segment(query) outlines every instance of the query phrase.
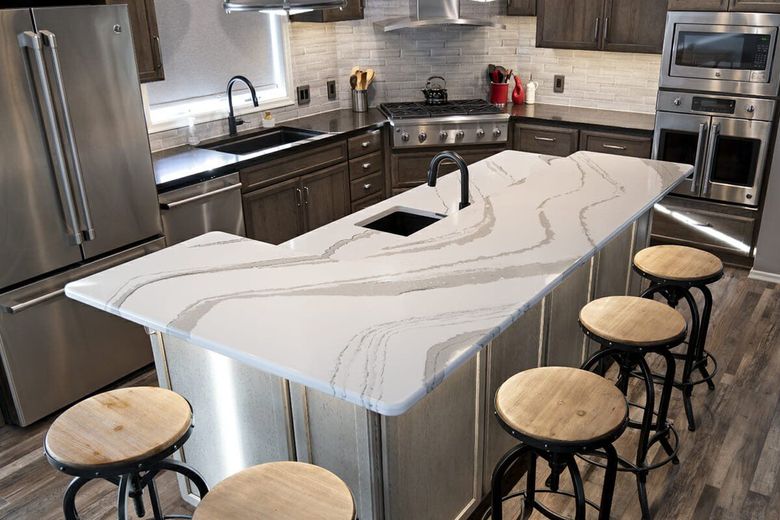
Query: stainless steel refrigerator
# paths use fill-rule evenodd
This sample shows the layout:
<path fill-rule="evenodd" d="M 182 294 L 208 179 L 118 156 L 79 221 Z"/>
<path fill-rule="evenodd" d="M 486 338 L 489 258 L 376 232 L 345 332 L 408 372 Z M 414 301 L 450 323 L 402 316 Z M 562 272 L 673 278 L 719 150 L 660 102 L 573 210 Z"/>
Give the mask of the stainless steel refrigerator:
<path fill-rule="evenodd" d="M 62 288 L 68 282 L 164 247 L 149 144 L 127 10 L 123 5 L 0 10 L 0 343 L 2 410 L 7 421 L 25 426 L 151 362 L 151 350 L 142 328 L 65 298 Z"/>

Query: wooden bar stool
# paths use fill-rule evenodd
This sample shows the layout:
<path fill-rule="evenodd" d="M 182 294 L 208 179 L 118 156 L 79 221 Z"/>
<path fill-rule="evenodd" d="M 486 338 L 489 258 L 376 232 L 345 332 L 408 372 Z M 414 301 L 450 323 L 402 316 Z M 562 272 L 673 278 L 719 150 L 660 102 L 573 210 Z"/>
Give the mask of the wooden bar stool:
<path fill-rule="evenodd" d="M 643 297 L 652 298 L 657 294 L 661 295 L 671 307 L 676 308 L 681 300 L 685 300 L 690 310 L 691 316 L 690 334 L 685 353 L 673 353 L 674 359 L 685 360 L 681 380 L 675 382 L 674 386 L 682 391 L 689 431 L 695 431 L 696 425 L 691 398 L 695 385 L 706 384 L 710 390 L 714 390 L 713 378 L 717 372 L 717 361 L 706 349 L 706 342 L 713 300 L 709 285 L 723 278 L 723 264 L 719 258 L 708 252 L 684 246 L 662 245 L 647 248 L 637 253 L 634 258 L 633 267 L 637 273 L 651 282 L 650 287 L 643 293 Z M 704 297 L 704 307 L 700 310 L 691 291 L 692 287 L 698 289 Z M 701 377 L 693 378 L 697 370 Z M 708 368 L 711 362 L 712 370 Z"/>
<path fill-rule="evenodd" d="M 637 377 L 645 383 L 645 405 L 628 404 L 643 410 L 641 422 L 629 420 L 628 426 L 639 430 L 639 441 L 633 462 L 621 457 L 619 471 L 627 471 L 636 474 L 638 492 L 643 518 L 647 520 L 651 519 L 646 490 L 646 480 L 649 472 L 671 462 L 675 464 L 679 463 L 677 456 L 679 438 L 674 428 L 667 420 L 668 409 L 674 382 L 675 363 L 670 350 L 684 341 L 687 330 L 687 323 L 681 314 L 665 304 L 644 298 L 624 296 L 602 298 L 592 301 L 581 310 L 579 318 L 580 325 L 587 336 L 600 344 L 602 348 L 583 365 L 584 370 L 598 370 L 603 361 L 612 358 L 620 368 L 616 385 L 624 395 L 628 395 L 628 382 L 633 377 Z M 648 352 L 664 357 L 666 367 L 659 405 L 655 411 L 655 381 L 646 359 Z M 647 461 L 649 450 L 658 442 L 668 455 L 665 459 L 651 463 Z M 594 464 L 602 465 L 592 459 L 585 459 Z"/>
<path fill-rule="evenodd" d="M 127 500 L 132 498 L 138 518 L 146 514 L 143 498 L 143 490 L 148 489 L 154 520 L 166 519 L 161 509 L 154 479 L 161 472 L 167 470 L 181 474 L 192 481 L 202 498 L 207 495 L 208 489 L 202 477 L 191 467 L 168 458 L 186 442 L 192 431 L 192 410 L 187 400 L 172 391 L 151 387 L 136 387 L 111 391 L 91 397 L 73 406 L 56 419 L 48 431 L 45 440 L 45 454 L 50 464 L 60 471 L 76 477 L 69 485 L 64 496 L 63 507 L 65 520 L 80 520 L 75 504 L 76 495 L 85 484 L 94 479 L 104 479 L 118 486 L 118 519 L 127 519 Z"/>
<path fill-rule="evenodd" d="M 574 497 L 576 506 L 575 520 L 585 520 L 587 505 L 599 510 L 599 520 L 609 519 L 619 457 L 611 444 L 625 431 L 628 418 L 628 408 L 625 396 L 609 381 L 596 374 L 579 369 L 563 367 L 545 367 L 524 371 L 507 380 L 497 391 L 495 399 L 496 415 L 501 426 L 521 443 L 505 454 L 494 470 L 492 477 L 492 520 L 503 520 L 502 502 L 519 495 L 524 498 L 525 515 L 536 509 L 551 519 L 565 519 L 536 500 L 536 493 L 548 493 Z M 597 450 L 605 450 L 607 458 L 606 472 L 600 505 L 586 499 L 582 480 L 574 455 L 591 453 Z M 519 458 L 530 455 L 525 492 L 502 497 L 502 485 L 506 472 Z M 536 489 L 536 457 L 541 457 L 547 461 L 552 471 L 547 483 L 548 489 Z M 570 474 L 574 491 L 570 493 L 559 490 L 559 476 L 567 468 Z"/>
<path fill-rule="evenodd" d="M 298 462 L 275 462 L 255 466 L 240 472 L 222 481 L 201 501 L 194 514 L 193 520 L 246 520 L 250 519 L 275 520 L 354 520 L 356 512 L 352 494 L 344 482 L 331 472 L 317 466 Z"/>

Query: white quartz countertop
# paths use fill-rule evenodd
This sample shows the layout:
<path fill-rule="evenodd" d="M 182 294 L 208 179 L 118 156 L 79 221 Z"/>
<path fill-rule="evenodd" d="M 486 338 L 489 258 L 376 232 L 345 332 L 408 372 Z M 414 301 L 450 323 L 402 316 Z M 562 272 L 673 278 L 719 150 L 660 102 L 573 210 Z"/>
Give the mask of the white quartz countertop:
<path fill-rule="evenodd" d="M 67 285 L 67 296 L 263 370 L 389 416 L 404 413 L 550 291 L 673 188 L 693 169 L 689 166 L 586 152 L 559 159 L 509 150 L 470 166 L 472 206 L 458 212 L 459 174 L 441 177 L 437 189 L 421 186 L 278 246 L 220 233 L 210 233 Z M 399 207 L 449 215 L 408 238 L 375 231 L 355 225 Z"/>

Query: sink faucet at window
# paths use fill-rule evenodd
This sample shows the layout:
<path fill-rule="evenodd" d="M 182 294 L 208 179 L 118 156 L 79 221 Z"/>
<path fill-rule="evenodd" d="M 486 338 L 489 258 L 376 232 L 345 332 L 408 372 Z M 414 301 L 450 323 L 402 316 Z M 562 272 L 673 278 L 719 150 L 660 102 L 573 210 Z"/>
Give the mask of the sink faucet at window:
<path fill-rule="evenodd" d="M 227 87 L 227 94 L 229 106 L 229 115 L 228 119 L 229 129 L 229 134 L 233 136 L 237 135 L 237 126 L 244 124 L 244 119 L 236 118 L 234 112 L 232 92 L 234 84 L 239 81 L 245 83 L 249 88 L 254 106 L 258 108 L 259 104 L 257 97 L 255 88 L 247 78 L 240 75 L 236 75 L 229 80 Z"/>
<path fill-rule="evenodd" d="M 449 161 L 454 163 L 459 167 L 461 175 L 461 201 L 459 205 L 459 209 L 464 209 L 470 205 L 469 198 L 469 172 L 468 167 L 464 160 L 458 153 L 450 151 L 446 151 L 438 154 L 433 158 L 430 164 L 428 174 L 428 184 L 431 188 L 436 186 L 439 166 L 444 161 Z"/>

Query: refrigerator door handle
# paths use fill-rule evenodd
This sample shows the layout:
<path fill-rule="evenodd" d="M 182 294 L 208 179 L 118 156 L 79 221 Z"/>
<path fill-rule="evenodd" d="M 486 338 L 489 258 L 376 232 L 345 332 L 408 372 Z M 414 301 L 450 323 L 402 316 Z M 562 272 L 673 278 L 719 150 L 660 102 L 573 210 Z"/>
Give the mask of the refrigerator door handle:
<path fill-rule="evenodd" d="M 694 174 L 692 179 L 691 190 L 692 193 L 696 193 L 698 189 L 697 184 L 701 170 L 704 168 L 704 158 L 707 142 L 706 133 L 707 135 L 707 126 L 704 122 L 699 124 L 697 145 L 694 169 Z"/>
<path fill-rule="evenodd" d="M 0 305 L 0 309 L 9 314 L 17 314 L 31 308 L 53 299 L 64 295 L 65 291 L 64 287 L 62 288 L 42 295 L 20 303 L 13 305 Z"/>
<path fill-rule="evenodd" d="M 717 150 L 717 140 L 720 134 L 720 123 L 714 123 L 709 137 L 707 162 L 706 163 L 706 173 L 702 182 L 701 195 L 704 196 L 709 192 L 713 168 L 714 168 L 715 155 Z"/>
<path fill-rule="evenodd" d="M 42 125 L 47 136 L 47 140 L 50 145 L 50 152 L 53 166 L 60 183 L 64 199 L 63 204 L 66 218 L 70 227 L 71 239 L 75 245 L 82 245 L 83 237 L 67 171 L 67 165 L 61 140 L 58 130 L 58 124 L 51 92 L 48 83 L 48 75 L 43 56 L 43 46 L 41 36 L 36 32 L 26 31 L 18 35 L 18 41 L 21 49 L 29 49 L 34 57 L 35 67 L 42 84 L 39 88 L 33 88 L 38 94 L 39 101 L 42 106 L 42 111 L 48 125 Z"/>
<path fill-rule="evenodd" d="M 85 240 L 89 241 L 95 239 L 95 232 L 82 171 L 78 147 L 75 140 L 75 136 L 64 84 L 57 46 L 57 40 L 55 34 L 46 30 L 41 30 L 40 34 L 46 47 L 50 49 L 54 81 L 62 112 L 64 131 L 70 154 L 73 171 L 84 221 L 83 231 Z"/>

